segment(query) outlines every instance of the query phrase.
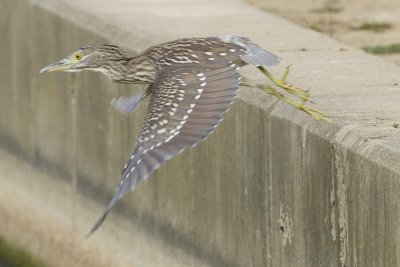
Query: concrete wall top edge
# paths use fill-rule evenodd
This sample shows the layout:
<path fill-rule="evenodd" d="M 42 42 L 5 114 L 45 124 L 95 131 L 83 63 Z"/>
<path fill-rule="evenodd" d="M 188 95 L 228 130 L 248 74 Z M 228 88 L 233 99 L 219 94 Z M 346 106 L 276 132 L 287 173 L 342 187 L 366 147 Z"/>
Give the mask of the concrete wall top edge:
<path fill-rule="evenodd" d="M 303 88 L 310 89 L 315 102 L 313 106 L 331 115 L 335 123 L 322 130 L 334 133 L 341 129 L 334 142 L 345 143 L 341 137 L 346 135 L 346 140 L 353 143 L 345 145 L 351 147 L 358 144 L 359 137 L 367 138 L 374 147 L 383 147 L 397 154 L 400 149 L 400 142 L 396 125 L 400 120 L 400 89 L 400 66 L 370 55 L 318 33 L 300 27 L 282 19 L 256 9 L 241 1 L 172 1 L 154 0 L 150 1 L 128 0 L 109 1 L 101 0 L 72 1 L 60 0 L 51 1 L 43 0 L 30 0 L 35 4 L 102 36 L 135 52 L 139 52 L 154 44 L 189 36 L 209 36 L 228 33 L 248 36 L 262 46 L 279 55 L 282 59 L 282 64 L 270 70 L 278 76 L 287 64 L 293 64 L 289 82 Z M 312 129 L 321 128 L 321 124 L 283 104 L 279 104 L 273 111 L 274 116 L 283 117 L 296 123 L 297 119 L 302 118 L 300 124 Z M 276 101 L 255 89 L 239 94 L 241 100 L 266 110 Z M 246 68 L 243 73 L 262 82 L 262 75 L 257 73 L 254 69 Z M 352 134 L 357 138 L 348 138 Z M 364 153 L 365 149 L 360 149 L 360 153 Z"/>

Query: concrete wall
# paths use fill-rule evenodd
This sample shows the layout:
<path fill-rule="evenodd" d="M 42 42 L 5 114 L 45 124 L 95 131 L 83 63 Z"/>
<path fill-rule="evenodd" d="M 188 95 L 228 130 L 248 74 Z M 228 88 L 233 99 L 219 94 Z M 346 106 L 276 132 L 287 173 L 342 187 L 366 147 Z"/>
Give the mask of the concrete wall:
<path fill-rule="evenodd" d="M 1 51 L 0 64 L 0 181 L 0 234 L 52 266 L 351 266 L 400 266 L 398 258 L 400 185 L 399 163 L 400 135 L 396 125 L 399 121 L 399 67 L 255 9 L 239 1 L 104 1 L 93 0 L 81 1 L 0 0 Z M 318 108 L 332 115 L 334 124 L 319 122 L 259 91 L 243 88 L 237 101 L 226 115 L 223 123 L 210 138 L 166 163 L 134 192 L 127 195 L 96 234 L 87 241 L 85 235 L 109 201 L 119 180 L 118 175 L 135 141 L 146 107 L 142 105 L 132 116 L 121 116 L 108 105 L 113 97 L 130 94 L 141 87 L 115 85 L 97 73 L 57 73 L 38 75 L 40 68 L 61 58 L 82 45 L 109 42 L 121 45 L 132 55 L 151 45 L 181 37 L 217 35 L 222 33 L 233 33 L 248 36 L 263 46 L 279 54 L 284 59 L 280 67 L 270 70 L 278 75 L 288 63 L 293 63 L 290 82 L 311 90 Z M 266 82 L 253 68 L 243 72 L 261 82 Z"/>

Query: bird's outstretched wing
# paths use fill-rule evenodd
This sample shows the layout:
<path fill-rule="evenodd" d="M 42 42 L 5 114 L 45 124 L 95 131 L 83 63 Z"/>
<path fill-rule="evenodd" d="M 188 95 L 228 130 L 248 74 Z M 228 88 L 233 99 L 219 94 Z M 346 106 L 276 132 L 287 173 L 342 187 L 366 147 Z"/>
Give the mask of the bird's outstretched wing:
<path fill-rule="evenodd" d="M 122 171 L 122 179 L 112 199 L 103 215 L 94 226 L 89 234 L 93 233 L 103 222 L 111 209 L 126 192 L 134 189 L 140 182 L 146 178 L 165 161 L 176 155 L 189 146 L 194 146 L 209 135 L 216 127 L 223 118 L 223 114 L 227 111 L 234 100 L 239 86 L 240 76 L 237 72 L 238 68 L 234 63 L 221 68 L 210 69 L 198 68 L 178 68 L 161 70 L 157 75 L 153 85 L 146 119 L 130 158 Z"/>

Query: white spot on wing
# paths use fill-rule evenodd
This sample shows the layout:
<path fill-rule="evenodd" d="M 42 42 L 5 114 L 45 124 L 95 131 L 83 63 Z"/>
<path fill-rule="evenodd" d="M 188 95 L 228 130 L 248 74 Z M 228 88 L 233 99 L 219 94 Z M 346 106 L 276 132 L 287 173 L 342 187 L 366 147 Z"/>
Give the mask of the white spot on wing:
<path fill-rule="evenodd" d="M 157 131 L 158 134 L 162 134 L 166 132 L 166 129 L 164 128 L 161 129 Z"/>

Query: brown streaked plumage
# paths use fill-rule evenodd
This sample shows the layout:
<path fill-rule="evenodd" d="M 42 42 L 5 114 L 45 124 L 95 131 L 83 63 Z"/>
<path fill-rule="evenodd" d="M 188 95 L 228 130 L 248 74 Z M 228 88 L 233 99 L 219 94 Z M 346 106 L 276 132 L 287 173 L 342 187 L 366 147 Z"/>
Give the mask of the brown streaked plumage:
<path fill-rule="evenodd" d="M 120 183 L 104 214 L 96 223 L 89 234 L 93 233 L 103 222 L 111 209 L 126 192 L 134 189 L 140 182 L 146 178 L 165 161 L 176 155 L 186 148 L 195 145 L 208 136 L 218 125 L 234 100 L 240 84 L 247 86 L 254 86 L 247 81 L 240 83 L 241 76 L 238 72 L 239 66 L 251 64 L 259 67 L 263 71 L 267 72 L 262 66 L 276 65 L 279 61 L 276 56 L 253 43 L 248 38 L 226 35 L 221 37 L 191 38 L 181 39 L 151 47 L 136 57 L 128 57 L 121 49 L 114 45 L 88 46 L 79 49 L 68 57 L 41 70 L 41 72 L 58 70 L 69 71 L 91 70 L 101 72 L 109 77 L 112 81 L 120 83 L 141 83 L 149 86 L 145 93 L 128 98 L 123 97 L 113 101 L 114 107 L 120 111 L 126 113 L 132 112 L 143 99 L 150 95 L 150 101 L 144 125 L 141 130 L 136 144 L 130 157 L 123 169 Z M 265 90 L 283 100 L 309 113 L 315 117 L 323 115 L 314 110 L 305 108 L 301 103 L 290 100 L 270 87 L 254 85 Z M 272 80 L 275 84 L 289 92 L 303 99 L 308 101 L 308 93 L 292 86 L 288 85 L 282 81 Z"/>

